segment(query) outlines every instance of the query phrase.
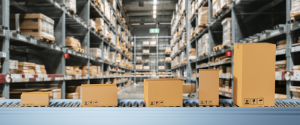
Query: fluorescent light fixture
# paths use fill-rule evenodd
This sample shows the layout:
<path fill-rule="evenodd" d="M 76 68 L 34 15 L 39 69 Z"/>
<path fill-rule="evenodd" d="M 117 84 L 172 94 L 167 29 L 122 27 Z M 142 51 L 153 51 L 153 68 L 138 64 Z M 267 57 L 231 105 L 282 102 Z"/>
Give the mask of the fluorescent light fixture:
<path fill-rule="evenodd" d="M 157 11 L 155 9 L 153 12 L 153 15 L 156 15 Z"/>
<path fill-rule="evenodd" d="M 140 25 L 140 23 L 132 23 L 132 25 Z"/>
<path fill-rule="evenodd" d="M 157 8 L 157 6 L 155 4 L 153 7 L 153 10 L 156 10 Z"/>
<path fill-rule="evenodd" d="M 155 25 L 157 23 L 145 23 L 145 25 Z"/>
<path fill-rule="evenodd" d="M 155 4 L 157 4 L 157 0 L 153 0 L 153 4 L 157 5 Z"/>
<path fill-rule="evenodd" d="M 172 24 L 170 23 L 160 23 L 158 24 L 170 25 Z"/>
<path fill-rule="evenodd" d="M 152 18 L 156 18 L 156 14 L 152 16 L 154 17 Z"/>

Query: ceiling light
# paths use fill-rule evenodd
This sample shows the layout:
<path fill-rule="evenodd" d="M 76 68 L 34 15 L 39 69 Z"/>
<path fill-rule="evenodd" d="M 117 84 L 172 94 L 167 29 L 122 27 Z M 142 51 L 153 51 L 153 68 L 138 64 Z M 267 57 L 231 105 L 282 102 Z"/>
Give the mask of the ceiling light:
<path fill-rule="evenodd" d="M 154 9 L 153 14 L 155 14 L 156 16 L 157 11 L 155 10 Z"/>
<path fill-rule="evenodd" d="M 153 4 L 157 5 L 155 4 L 157 4 L 157 0 L 153 0 Z"/>
<path fill-rule="evenodd" d="M 155 4 L 153 7 L 153 10 L 156 10 L 157 8 L 157 6 Z"/>
<path fill-rule="evenodd" d="M 156 18 L 156 14 L 152 16 L 154 17 L 152 18 Z"/>

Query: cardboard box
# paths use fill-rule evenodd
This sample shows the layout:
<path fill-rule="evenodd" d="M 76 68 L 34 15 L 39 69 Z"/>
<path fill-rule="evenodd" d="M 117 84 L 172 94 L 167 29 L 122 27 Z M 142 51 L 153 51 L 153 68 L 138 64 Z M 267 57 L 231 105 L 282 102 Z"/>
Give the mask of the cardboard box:
<path fill-rule="evenodd" d="M 149 46 L 150 44 L 150 42 L 148 41 L 143 41 L 143 46 Z"/>
<path fill-rule="evenodd" d="M 234 45 L 234 70 L 233 79 L 234 83 L 233 90 L 233 103 L 241 107 L 255 107 L 274 106 L 275 99 L 274 94 L 275 96 L 275 66 L 274 64 L 276 60 L 276 44 L 260 43 L 239 43 Z"/>
<path fill-rule="evenodd" d="M 66 37 L 65 42 L 65 46 L 72 47 L 74 47 L 81 48 L 81 44 L 79 40 L 74 38 L 73 36 L 68 36 L 70 37 Z"/>
<path fill-rule="evenodd" d="M 199 105 L 211 105 L 209 106 L 216 105 L 214 106 L 219 105 L 219 70 L 217 69 L 199 69 Z"/>
<path fill-rule="evenodd" d="M 90 48 L 89 52 L 90 50 L 90 55 L 93 55 L 91 56 L 102 58 L 102 50 L 98 48 Z"/>
<path fill-rule="evenodd" d="M 80 99 L 80 97 L 78 93 L 66 93 L 66 98 L 69 99 Z"/>
<path fill-rule="evenodd" d="M 76 14 L 77 11 L 76 6 L 76 0 L 65 0 L 65 6 L 66 8 L 71 10 L 72 12 Z"/>
<path fill-rule="evenodd" d="M 21 105 L 22 107 L 35 106 L 48 106 L 49 104 L 49 92 L 23 92 L 21 95 Z"/>
<path fill-rule="evenodd" d="M 148 54 L 149 52 L 150 54 L 150 50 L 148 49 L 144 49 L 143 52 L 144 53 Z"/>
<path fill-rule="evenodd" d="M 183 84 L 183 94 L 189 94 L 197 92 L 196 91 L 196 89 L 195 84 Z"/>
<path fill-rule="evenodd" d="M 146 70 L 150 70 L 150 66 L 144 66 L 143 69 Z"/>
<path fill-rule="evenodd" d="M 65 70 L 66 75 L 75 75 L 74 68 L 71 66 L 67 66 L 66 65 Z"/>
<path fill-rule="evenodd" d="M 182 81 L 178 79 L 144 79 L 144 100 L 147 107 L 159 107 L 178 106 L 182 106 L 183 102 L 183 81 Z"/>
<path fill-rule="evenodd" d="M 156 41 L 150 41 L 150 46 L 156 46 Z"/>
<path fill-rule="evenodd" d="M 115 84 L 82 84 L 81 89 L 82 103 L 82 107 L 93 107 L 110 106 L 118 106 L 118 102 L 117 87 Z"/>

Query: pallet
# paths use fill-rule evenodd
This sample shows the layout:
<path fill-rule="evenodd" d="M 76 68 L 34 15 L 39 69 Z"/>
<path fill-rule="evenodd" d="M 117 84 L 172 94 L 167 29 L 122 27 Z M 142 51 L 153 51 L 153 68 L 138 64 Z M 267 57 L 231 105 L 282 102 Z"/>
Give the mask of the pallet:
<path fill-rule="evenodd" d="M 216 45 L 218 46 L 213 47 L 213 51 L 217 51 L 222 49 L 224 46 L 220 45 Z"/>
<path fill-rule="evenodd" d="M 51 43 L 54 43 L 55 42 L 55 38 L 53 38 L 45 36 L 33 36 L 34 38 L 43 40 L 44 41 Z"/>

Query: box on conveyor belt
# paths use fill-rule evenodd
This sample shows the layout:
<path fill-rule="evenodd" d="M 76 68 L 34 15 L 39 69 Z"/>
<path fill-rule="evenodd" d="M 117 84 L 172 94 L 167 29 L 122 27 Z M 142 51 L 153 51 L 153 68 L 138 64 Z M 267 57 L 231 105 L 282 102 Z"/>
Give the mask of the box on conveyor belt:
<path fill-rule="evenodd" d="M 144 79 L 144 100 L 147 107 L 159 107 L 178 106 L 182 106 L 183 102 L 183 81 L 180 80 L 176 78 L 172 79 Z"/>
<path fill-rule="evenodd" d="M 276 51 L 276 44 L 260 43 L 239 43 L 234 45 L 234 70 L 233 79 L 234 83 L 233 90 L 233 103 L 241 107 L 255 107 L 274 106 L 275 84 L 275 76 L 274 78 L 275 71 Z"/>
<path fill-rule="evenodd" d="M 35 106 L 48 106 L 49 104 L 49 92 L 23 92 L 21 95 L 21 105 L 22 107 Z"/>
<path fill-rule="evenodd" d="M 199 91 L 198 95 L 199 99 L 199 105 L 208 105 L 212 106 L 215 105 L 219 105 L 219 70 L 217 69 L 199 69 Z"/>
<path fill-rule="evenodd" d="M 54 43 L 55 39 L 54 34 L 54 20 L 40 13 L 34 13 L 30 14 L 15 14 L 10 16 L 10 29 L 13 30 L 20 30 L 23 36 L 24 35 L 30 35 L 34 37 L 34 38 L 45 39 L 53 43 Z M 19 18 L 19 29 L 16 29 L 16 18 Z"/>
<path fill-rule="evenodd" d="M 118 106 L 118 102 L 117 87 L 115 84 L 82 84 L 81 86 L 82 106 L 83 107 L 93 107 L 110 106 Z"/>

